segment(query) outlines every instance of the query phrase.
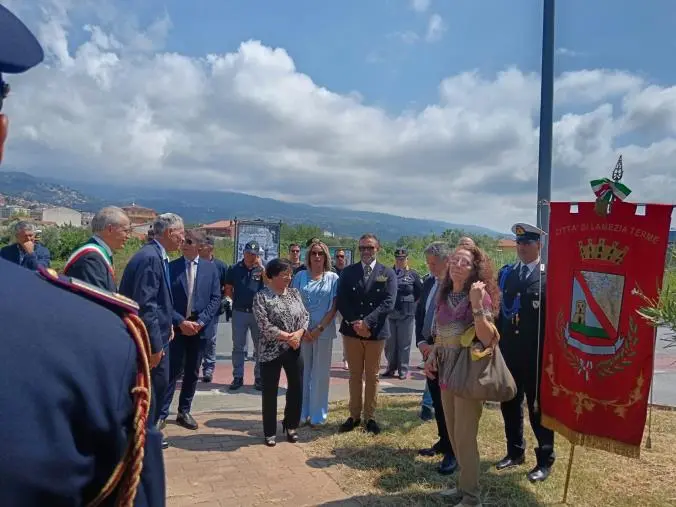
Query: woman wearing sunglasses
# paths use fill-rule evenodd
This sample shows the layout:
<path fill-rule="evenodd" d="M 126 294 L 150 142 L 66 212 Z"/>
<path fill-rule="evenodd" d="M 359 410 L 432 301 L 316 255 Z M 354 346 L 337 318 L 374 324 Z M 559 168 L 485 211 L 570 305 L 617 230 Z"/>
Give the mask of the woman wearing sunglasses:
<path fill-rule="evenodd" d="M 306 262 L 307 269 L 296 273 L 290 287 L 298 289 L 302 296 L 305 307 L 310 316 L 310 323 L 301 345 L 301 352 L 304 364 L 303 383 L 303 396 L 301 420 L 315 426 L 325 423 L 328 415 L 328 401 L 330 372 L 333 342 L 337 335 L 335 320 L 336 312 L 336 299 L 339 276 L 332 271 L 330 255 L 327 245 L 318 240 L 314 240 L 307 249 Z"/>

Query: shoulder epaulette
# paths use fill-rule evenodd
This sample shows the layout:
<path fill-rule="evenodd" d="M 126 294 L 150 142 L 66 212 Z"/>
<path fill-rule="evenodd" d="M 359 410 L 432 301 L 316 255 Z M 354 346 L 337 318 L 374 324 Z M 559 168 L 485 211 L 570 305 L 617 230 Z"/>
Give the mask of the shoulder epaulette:
<path fill-rule="evenodd" d="M 111 292 L 85 282 L 78 279 L 58 274 L 54 269 L 38 266 L 38 273 L 43 279 L 65 290 L 78 294 L 111 310 L 119 314 L 132 314 L 137 315 L 139 311 L 139 307 L 136 302 L 120 294 Z"/>

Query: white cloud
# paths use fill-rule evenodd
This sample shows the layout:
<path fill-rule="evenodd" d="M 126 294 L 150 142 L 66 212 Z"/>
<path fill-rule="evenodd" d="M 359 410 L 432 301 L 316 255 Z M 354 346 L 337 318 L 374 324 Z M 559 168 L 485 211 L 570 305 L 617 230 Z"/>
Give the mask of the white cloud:
<path fill-rule="evenodd" d="M 76 45 L 69 35 L 69 16 L 32 19 L 49 54 L 47 63 L 21 76 L 12 76 L 13 93 L 5 108 L 11 119 L 10 142 L 4 159 L 5 169 L 25 170 L 38 175 L 162 186 L 232 190 L 315 204 L 326 204 L 483 225 L 506 231 L 516 220 L 535 220 L 539 91 L 539 77 L 512 67 L 491 77 L 468 71 L 441 81 L 438 101 L 413 112 L 392 113 L 364 102 L 358 93 L 342 95 L 315 84 L 310 76 L 298 72 L 291 56 L 284 49 L 268 47 L 257 41 L 246 41 L 231 53 L 193 57 L 159 50 L 172 24 L 165 15 L 144 30 L 133 24 L 114 22 L 115 12 L 109 11 L 106 22 L 92 17 L 84 33 L 90 38 Z M 626 183 L 633 189 L 633 199 L 672 201 L 676 178 L 673 162 L 676 151 L 676 88 L 651 85 L 643 78 L 624 71 L 593 69 L 562 74 L 555 83 L 560 114 L 554 128 L 554 199 L 592 199 L 589 179 L 609 174 L 619 153 L 624 153 Z"/>
<path fill-rule="evenodd" d="M 435 13 L 430 17 L 425 38 L 427 42 L 434 42 L 439 41 L 442 37 L 446 29 L 446 27 L 442 17 L 438 14 Z"/>
<path fill-rule="evenodd" d="M 431 4 L 431 0 L 410 0 L 411 8 L 417 12 L 426 12 Z"/>

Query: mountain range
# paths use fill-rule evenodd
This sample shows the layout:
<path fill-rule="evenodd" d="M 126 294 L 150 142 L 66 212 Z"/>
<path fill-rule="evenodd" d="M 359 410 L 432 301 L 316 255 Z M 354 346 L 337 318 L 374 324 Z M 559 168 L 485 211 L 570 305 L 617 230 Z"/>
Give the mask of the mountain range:
<path fill-rule="evenodd" d="M 38 178 L 23 172 L 0 172 L 0 193 L 43 203 L 69 207 L 83 211 L 95 211 L 106 205 L 124 206 L 133 202 L 140 206 L 152 208 L 159 212 L 172 211 L 183 217 L 186 223 L 208 223 L 223 219 L 259 219 L 283 222 L 292 225 L 305 224 L 314 225 L 343 237 L 357 237 L 365 231 L 373 232 L 386 241 L 394 241 L 403 236 L 420 236 L 432 233 L 439 234 L 448 229 L 461 229 L 470 234 L 484 234 L 493 237 L 503 237 L 503 233 L 479 226 L 403 217 L 388 214 L 287 202 L 229 191 L 202 191 L 159 189 L 78 182 L 69 182 L 56 179 Z"/>

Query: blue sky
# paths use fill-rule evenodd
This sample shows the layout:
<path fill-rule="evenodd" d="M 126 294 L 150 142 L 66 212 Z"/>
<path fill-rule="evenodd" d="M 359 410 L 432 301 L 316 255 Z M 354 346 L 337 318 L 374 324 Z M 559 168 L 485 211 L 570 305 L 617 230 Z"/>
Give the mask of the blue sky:
<path fill-rule="evenodd" d="M 542 2 L 534 0 L 433 0 L 425 13 L 412 12 L 409 0 L 385 0 L 326 2 L 306 0 L 269 1 L 249 0 L 142 2 L 125 0 L 143 21 L 147 21 L 165 8 L 174 23 L 165 49 L 195 56 L 234 51 L 243 40 L 260 40 L 266 45 L 285 48 L 293 57 L 299 71 L 309 74 L 316 83 L 342 93 L 357 91 L 370 103 L 397 110 L 436 101 L 438 83 L 444 77 L 476 68 L 488 76 L 513 64 L 524 71 L 539 72 L 541 54 Z M 559 51 L 556 60 L 556 73 L 589 68 L 629 69 L 648 76 L 657 83 L 672 83 L 676 75 L 676 67 L 669 64 L 676 50 L 676 37 L 672 34 L 676 21 L 676 2 L 669 0 L 650 0 L 644 3 L 633 0 L 558 0 L 557 5 L 556 44 Z M 443 38 L 436 44 L 408 44 L 395 36 L 409 31 L 424 35 L 431 13 L 437 13 L 443 18 L 446 28 Z"/>
<path fill-rule="evenodd" d="M 14 136 L 4 163 L 35 174 L 57 172 L 68 179 L 120 181 L 148 185 L 199 187 L 204 179 L 212 189 L 230 190 L 291 201 L 341 206 L 506 229 L 515 221 L 535 219 L 542 15 L 541 0 L 347 0 L 336 2 L 237 0 L 35 0 L 35 4 L 9 0 L 39 37 L 47 53 L 45 66 L 13 80 L 19 85 L 6 107 L 13 108 Z M 671 203 L 676 182 L 676 68 L 671 64 L 676 48 L 676 1 L 561 0 L 557 1 L 556 58 L 557 88 L 554 133 L 554 200 L 590 198 L 589 180 L 608 174 L 621 152 L 625 162 L 625 183 L 633 189 L 632 199 Z"/>

